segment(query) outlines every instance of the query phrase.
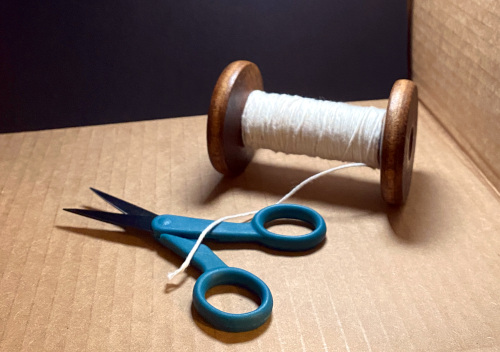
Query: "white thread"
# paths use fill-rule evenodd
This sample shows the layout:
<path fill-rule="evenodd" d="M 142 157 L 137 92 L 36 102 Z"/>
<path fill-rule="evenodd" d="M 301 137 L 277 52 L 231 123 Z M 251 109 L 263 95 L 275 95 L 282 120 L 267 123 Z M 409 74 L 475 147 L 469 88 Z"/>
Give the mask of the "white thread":
<path fill-rule="evenodd" d="M 177 275 L 185 271 L 185 270 L 189 265 L 193 257 L 206 235 L 215 227 L 222 222 L 226 220 L 238 217 L 246 216 L 255 214 L 258 211 L 253 211 L 249 212 L 233 215 L 225 216 L 214 221 L 202 231 L 195 244 L 182 264 L 178 269 L 173 272 L 168 273 L 168 279 L 171 280 Z"/>
<path fill-rule="evenodd" d="M 242 117 L 242 134 L 244 145 L 253 149 L 265 148 L 290 154 L 301 154 L 333 160 L 361 162 L 371 167 L 379 168 L 379 147 L 385 115 L 385 110 L 372 107 L 353 106 L 348 104 L 328 101 L 324 101 L 282 94 L 268 93 L 261 91 L 252 91 L 248 97 Z"/>
<path fill-rule="evenodd" d="M 251 215 L 252 215 L 258 212 L 258 210 L 253 211 L 232 215 L 226 216 L 218 219 L 214 221 L 202 231 L 195 244 L 188 255 L 185 260 L 179 268 L 173 272 L 169 272 L 167 276 L 169 281 L 170 281 L 177 275 L 185 271 L 185 270 L 189 265 L 193 257 L 206 235 L 215 227 L 222 222 L 229 219 Z M 289 198 L 293 195 L 304 186 L 309 183 L 322 176 L 334 171 L 347 168 L 353 167 L 368 166 L 363 163 L 352 163 L 338 166 L 318 173 L 306 179 L 296 186 L 275 204 L 279 204 L 283 202 Z"/>

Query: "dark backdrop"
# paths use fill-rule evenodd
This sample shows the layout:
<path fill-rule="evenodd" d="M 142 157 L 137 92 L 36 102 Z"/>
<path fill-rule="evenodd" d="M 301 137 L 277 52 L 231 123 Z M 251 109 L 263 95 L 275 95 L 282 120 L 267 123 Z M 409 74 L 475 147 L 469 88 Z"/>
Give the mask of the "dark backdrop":
<path fill-rule="evenodd" d="M 247 1 L 227 0 L 223 1 L 121 0 L 89 0 L 85 1 L 61 0 L 44 1 L 24 0 L 3 0 L 0 6 L 0 132 L 6 132 L 200 114 L 206 114 L 214 84 L 225 66 L 236 59 L 245 59 L 255 62 L 263 72 L 265 90 L 335 100 L 350 100 L 386 98 L 394 81 L 407 76 L 407 34 L 406 1 L 396 0 L 317 0 L 305 1 L 265 0 Z"/>

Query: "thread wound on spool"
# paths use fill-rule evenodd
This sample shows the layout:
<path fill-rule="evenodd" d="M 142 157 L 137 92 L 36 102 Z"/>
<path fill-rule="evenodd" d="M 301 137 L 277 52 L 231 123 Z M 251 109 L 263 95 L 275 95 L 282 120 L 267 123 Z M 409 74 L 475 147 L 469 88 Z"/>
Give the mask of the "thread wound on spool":
<path fill-rule="evenodd" d="M 283 94 L 267 93 L 255 90 L 249 95 L 242 116 L 242 136 L 245 146 L 255 149 L 263 148 L 290 154 L 300 154 L 332 160 L 360 162 L 375 168 L 380 168 L 379 149 L 386 110 L 372 107 L 360 107 L 338 102 L 324 101 Z"/>

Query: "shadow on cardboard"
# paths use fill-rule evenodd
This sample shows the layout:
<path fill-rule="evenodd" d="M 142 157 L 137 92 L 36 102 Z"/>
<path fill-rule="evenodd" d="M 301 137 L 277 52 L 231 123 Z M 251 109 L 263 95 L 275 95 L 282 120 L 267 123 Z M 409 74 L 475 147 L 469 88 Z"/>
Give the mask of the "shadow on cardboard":
<path fill-rule="evenodd" d="M 390 225 L 397 239 L 407 244 L 422 245 L 438 240 L 441 235 L 447 232 L 443 224 L 448 222 L 441 221 L 454 215 L 442 207 L 440 200 L 444 195 L 442 186 L 447 183 L 442 181 L 438 174 L 431 174 L 418 171 L 413 172 L 411 189 L 406 204 L 402 207 L 395 207 L 387 206 L 387 217 Z"/>
<path fill-rule="evenodd" d="M 374 212 L 384 212 L 386 206 L 380 195 L 380 182 L 364 180 L 350 177 L 341 171 L 337 173 L 328 174 L 307 185 L 292 197 L 299 205 L 302 201 L 311 200 Z M 317 172 L 298 168 L 277 166 L 252 162 L 244 173 L 234 178 L 219 176 L 209 194 L 201 200 L 202 204 L 210 203 L 226 192 L 233 189 L 242 189 L 247 191 L 271 194 L 278 200 L 286 194 L 294 187 Z"/>
<path fill-rule="evenodd" d="M 337 206 L 376 213 L 385 213 L 393 232 L 393 236 L 405 243 L 413 244 L 424 243 L 436 238 L 437 234 L 441 232 L 436 229 L 436 217 L 447 215 L 433 205 L 441 191 L 440 186 L 439 175 L 426 173 L 415 169 L 412 176 L 412 184 L 407 203 L 403 206 L 391 206 L 385 203 L 381 197 L 380 182 L 349 177 L 341 173 L 326 175 L 309 184 L 292 197 L 297 204 L 307 201 L 316 201 Z M 204 204 L 210 203 L 223 194 L 234 189 L 242 189 L 246 191 L 270 194 L 279 199 L 292 189 L 297 184 L 315 173 L 308 170 L 286 167 L 278 167 L 271 165 L 255 163 L 242 174 L 233 178 L 219 176 L 210 193 L 200 201 Z"/>
<path fill-rule="evenodd" d="M 175 266 L 178 267 L 182 264 L 184 258 L 181 258 L 167 248 L 158 243 L 149 232 L 135 229 L 121 230 L 112 230 L 84 228 L 69 226 L 57 226 L 57 228 L 74 234 L 87 236 L 95 239 L 122 244 L 123 245 L 144 248 L 157 253 L 161 257 Z M 185 276 L 177 284 L 167 284 L 165 288 L 165 294 L 173 291 L 183 283 L 186 278 Z M 199 275 L 198 271 L 192 267 L 187 267 L 186 272 L 189 276 L 196 277 Z"/>
<path fill-rule="evenodd" d="M 234 344 L 247 342 L 257 338 L 265 332 L 269 327 L 273 319 L 273 315 L 272 314 L 266 322 L 262 325 L 256 329 L 250 331 L 240 332 L 228 332 L 215 329 L 204 320 L 195 309 L 193 305 L 191 307 L 191 311 L 193 319 L 200 330 L 208 336 L 212 338 L 222 342 L 226 344 Z M 259 304 L 258 300 L 255 304 Z"/>

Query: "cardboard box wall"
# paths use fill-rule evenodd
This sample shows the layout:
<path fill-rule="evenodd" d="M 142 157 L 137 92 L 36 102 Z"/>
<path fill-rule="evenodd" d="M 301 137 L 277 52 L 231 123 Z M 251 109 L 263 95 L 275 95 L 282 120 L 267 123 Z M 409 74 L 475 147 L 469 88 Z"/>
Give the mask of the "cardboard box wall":
<path fill-rule="evenodd" d="M 412 68 L 414 81 L 418 84 L 420 102 L 426 106 L 435 118 L 440 121 L 453 138 L 471 158 L 495 189 L 500 189 L 500 33 L 500 23 L 498 8 L 495 1 L 414 1 L 412 35 Z"/>

